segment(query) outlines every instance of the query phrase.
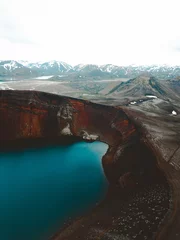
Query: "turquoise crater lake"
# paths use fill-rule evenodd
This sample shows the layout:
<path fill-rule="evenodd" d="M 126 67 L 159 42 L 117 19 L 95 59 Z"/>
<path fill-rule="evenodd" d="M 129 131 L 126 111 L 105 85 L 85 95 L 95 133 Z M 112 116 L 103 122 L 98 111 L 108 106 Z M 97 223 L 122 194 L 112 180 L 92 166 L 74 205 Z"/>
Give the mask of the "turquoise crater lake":
<path fill-rule="evenodd" d="M 59 229 L 68 218 L 78 216 L 93 208 L 97 202 L 101 201 L 107 192 L 108 184 L 103 171 L 101 159 L 106 152 L 108 147 L 105 143 L 97 142 L 89 143 L 81 142 L 68 145 L 54 146 L 35 149 L 27 149 L 23 151 L 5 152 L 0 152 L 0 239 L 5 240 L 46 240 Z"/>

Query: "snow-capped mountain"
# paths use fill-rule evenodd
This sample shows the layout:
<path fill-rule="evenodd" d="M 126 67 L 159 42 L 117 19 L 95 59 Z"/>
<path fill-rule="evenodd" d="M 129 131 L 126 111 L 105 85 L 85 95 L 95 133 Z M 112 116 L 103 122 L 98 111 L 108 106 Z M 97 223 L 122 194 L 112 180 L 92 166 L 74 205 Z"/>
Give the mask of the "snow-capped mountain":
<path fill-rule="evenodd" d="M 43 69 L 45 71 L 49 72 L 49 70 L 52 74 L 56 74 L 63 73 L 67 72 L 72 69 L 72 66 L 71 66 L 66 63 L 58 61 L 49 61 L 51 62 L 46 62 L 41 64 L 41 69 Z"/>
<path fill-rule="evenodd" d="M 86 72 L 90 72 L 95 70 L 97 71 L 98 70 L 109 75 L 109 74 L 114 78 L 118 77 L 133 78 L 145 73 L 147 73 L 151 74 L 156 77 L 163 79 L 167 79 L 175 77 L 180 76 L 180 66 L 157 65 L 153 65 L 147 66 L 149 65 L 139 66 L 135 65 L 123 66 L 118 66 L 110 64 L 102 65 L 101 66 L 97 65 L 87 64 L 88 65 L 80 64 L 76 66 L 75 65 L 74 70 L 77 72 L 82 72 L 80 73 Z"/>
<path fill-rule="evenodd" d="M 30 63 L 29 61 L 23 60 L 18 60 L 17 62 L 21 64 L 26 67 L 28 67 Z"/>
<path fill-rule="evenodd" d="M 56 75 L 64 73 L 66 73 L 72 70 L 73 68 L 72 66 L 64 62 L 60 61 L 51 61 L 47 62 L 42 62 L 28 63 L 28 65 L 24 65 L 32 69 L 37 71 L 39 74 L 40 75 Z"/>
<path fill-rule="evenodd" d="M 111 64 L 105 64 L 107 65 L 103 65 L 100 67 L 102 70 L 102 71 L 111 73 L 117 71 L 115 70 L 119 69 L 119 67 Z"/>
<path fill-rule="evenodd" d="M 41 62 L 29 63 L 27 66 L 31 68 L 40 68 L 45 70 L 52 69 L 58 70 L 62 72 L 66 72 L 72 69 L 73 67 L 70 65 L 64 62 L 60 61 L 52 61 L 48 62 Z"/>
<path fill-rule="evenodd" d="M 33 73 L 31 69 L 27 67 L 16 61 L 12 60 L 7 60 L 5 61 L 0 61 L 0 77 L 13 77 L 26 76 L 24 77 L 28 76 L 31 76 Z"/>
<path fill-rule="evenodd" d="M 75 66 L 74 69 L 75 71 L 80 72 L 88 72 L 96 70 L 100 70 L 100 67 L 98 65 L 88 64 L 79 64 Z"/>
<path fill-rule="evenodd" d="M 21 61 L 16 61 L 11 60 L 7 61 L 0 61 L 0 77 L 16 77 L 20 76 L 25 77 L 54 76 L 63 75 L 67 79 L 80 79 L 78 78 L 85 79 L 91 79 L 121 78 L 134 78 L 142 74 L 147 73 L 157 78 L 162 79 L 173 79 L 180 76 L 180 66 L 157 65 L 153 65 L 147 66 L 149 65 L 140 66 L 136 65 L 122 66 L 118 66 L 110 64 L 103 65 L 87 64 L 79 64 L 74 67 L 64 62 L 60 61 L 35 62 Z"/>
<path fill-rule="evenodd" d="M 9 61 L 0 61 L 0 67 L 7 71 L 11 71 L 11 72 L 16 69 L 23 67 L 23 65 L 15 61 L 11 60 Z"/>

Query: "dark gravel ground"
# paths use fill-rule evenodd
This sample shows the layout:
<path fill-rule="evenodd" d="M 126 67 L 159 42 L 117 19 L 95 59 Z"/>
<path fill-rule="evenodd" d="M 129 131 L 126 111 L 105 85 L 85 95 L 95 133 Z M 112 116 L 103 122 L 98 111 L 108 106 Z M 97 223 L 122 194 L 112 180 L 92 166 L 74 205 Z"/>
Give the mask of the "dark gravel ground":
<path fill-rule="evenodd" d="M 165 217 L 169 209 L 170 201 L 169 186 L 165 183 L 158 183 L 139 189 L 135 192 L 133 191 L 129 193 L 128 191 L 123 193 L 118 188 L 112 190 L 103 203 L 98 206 L 92 213 L 78 221 L 73 223 L 70 227 L 66 229 L 55 239 L 58 240 L 72 239 L 87 240 L 129 240 L 133 239 L 142 240 L 146 239 L 148 240 L 154 238 L 154 234 L 156 233 L 158 228 Z"/>

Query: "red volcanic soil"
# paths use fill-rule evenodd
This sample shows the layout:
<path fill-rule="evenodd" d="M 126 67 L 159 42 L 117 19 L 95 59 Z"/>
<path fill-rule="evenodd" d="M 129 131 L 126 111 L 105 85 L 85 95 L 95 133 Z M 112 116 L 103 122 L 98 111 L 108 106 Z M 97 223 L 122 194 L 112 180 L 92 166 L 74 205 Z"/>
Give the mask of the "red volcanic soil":
<path fill-rule="evenodd" d="M 152 141 L 147 132 L 143 130 L 135 112 L 131 112 L 127 109 L 102 105 L 76 99 L 41 92 L 31 91 L 8 91 L 0 91 L 0 133 L 1 150 L 13 148 L 21 148 L 29 146 L 33 144 L 37 146 L 44 144 L 62 144 L 63 142 L 84 140 L 89 141 L 99 140 L 108 144 L 109 148 L 102 160 L 103 168 L 110 185 L 108 193 L 104 201 L 89 213 L 82 217 L 71 222 L 71 224 L 67 225 L 51 238 L 55 240 L 76 239 L 84 240 L 87 239 L 101 239 L 105 240 L 112 239 L 173 239 L 179 232 L 177 224 L 179 220 L 177 209 L 179 205 L 177 194 L 177 190 L 180 186 L 178 182 L 179 174 L 175 173 L 173 167 L 164 161 L 162 155 L 157 146 L 153 145 Z M 172 196 L 172 201 L 170 205 L 171 194 Z"/>

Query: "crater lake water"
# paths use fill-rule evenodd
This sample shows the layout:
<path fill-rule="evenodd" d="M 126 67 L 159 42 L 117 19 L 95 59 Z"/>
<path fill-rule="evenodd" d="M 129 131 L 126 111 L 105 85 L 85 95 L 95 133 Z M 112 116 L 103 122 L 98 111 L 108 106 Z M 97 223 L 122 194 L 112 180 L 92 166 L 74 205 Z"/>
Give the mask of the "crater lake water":
<path fill-rule="evenodd" d="M 53 146 L 35 149 L 27 149 L 22 151 L 4 152 L 0 152 L 0 239 L 5 240 L 46 240 L 59 229 L 68 218 L 78 216 L 85 213 L 89 210 L 94 207 L 97 202 L 101 201 L 107 192 L 108 184 L 103 171 L 101 159 L 106 152 L 108 147 L 105 143 L 97 142 L 89 143 L 81 142 L 68 145 Z"/>

